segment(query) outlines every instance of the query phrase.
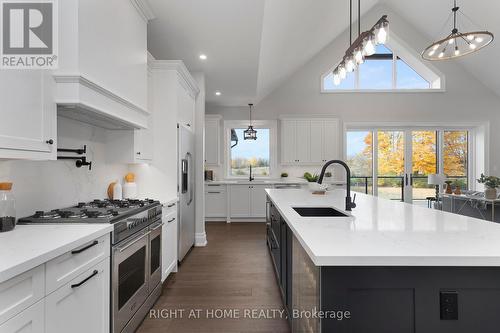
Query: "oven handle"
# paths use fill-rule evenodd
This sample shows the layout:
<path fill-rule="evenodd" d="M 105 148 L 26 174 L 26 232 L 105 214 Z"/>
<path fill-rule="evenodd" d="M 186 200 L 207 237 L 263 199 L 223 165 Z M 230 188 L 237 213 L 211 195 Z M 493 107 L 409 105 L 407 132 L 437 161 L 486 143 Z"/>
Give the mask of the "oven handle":
<path fill-rule="evenodd" d="M 141 240 L 145 237 L 149 235 L 150 233 L 150 231 L 144 233 L 138 237 L 137 237 L 132 240 L 128 242 L 123 246 L 121 246 L 117 247 L 117 249 L 120 253 L 124 251 L 128 248 Z"/>
<path fill-rule="evenodd" d="M 151 232 L 155 231 L 163 226 L 165 224 L 162 222 L 158 222 L 158 224 L 150 229 Z"/>

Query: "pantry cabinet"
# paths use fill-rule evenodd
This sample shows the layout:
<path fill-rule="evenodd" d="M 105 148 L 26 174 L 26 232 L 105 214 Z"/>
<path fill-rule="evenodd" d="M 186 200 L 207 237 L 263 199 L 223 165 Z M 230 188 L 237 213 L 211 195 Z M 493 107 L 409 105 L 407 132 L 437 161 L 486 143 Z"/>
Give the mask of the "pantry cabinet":
<path fill-rule="evenodd" d="M 283 165 L 319 165 L 329 160 L 339 158 L 339 123 L 337 119 L 333 118 L 325 118 L 303 119 L 281 119 L 281 161 Z"/>

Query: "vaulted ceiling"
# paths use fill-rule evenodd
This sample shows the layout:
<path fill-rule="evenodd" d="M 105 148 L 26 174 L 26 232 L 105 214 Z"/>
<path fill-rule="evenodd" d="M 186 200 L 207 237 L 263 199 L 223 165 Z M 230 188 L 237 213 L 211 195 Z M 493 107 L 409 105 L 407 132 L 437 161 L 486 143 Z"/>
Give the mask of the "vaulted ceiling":
<path fill-rule="evenodd" d="M 349 0 L 148 0 L 156 17 L 150 24 L 148 31 L 148 43 L 150 52 L 158 59 L 182 59 L 191 71 L 202 71 L 206 73 L 207 102 L 213 105 L 240 106 L 252 102 L 258 102 L 282 83 L 316 54 L 348 28 Z M 361 0 L 362 15 L 378 3 L 383 3 L 401 15 L 431 41 L 447 31 L 442 29 L 452 6 L 452 0 L 437 1 L 433 0 Z M 500 95 L 500 81 L 499 68 L 500 46 L 495 43 L 491 46 L 474 55 L 458 60 L 464 68 Z M 500 1 L 482 0 L 459 0 L 459 4 L 465 13 L 479 25 L 500 36 L 500 22 L 496 16 L 500 9 Z M 209 58 L 203 61 L 198 58 L 203 53 Z M 216 96 L 215 91 L 221 91 L 222 96 Z"/>

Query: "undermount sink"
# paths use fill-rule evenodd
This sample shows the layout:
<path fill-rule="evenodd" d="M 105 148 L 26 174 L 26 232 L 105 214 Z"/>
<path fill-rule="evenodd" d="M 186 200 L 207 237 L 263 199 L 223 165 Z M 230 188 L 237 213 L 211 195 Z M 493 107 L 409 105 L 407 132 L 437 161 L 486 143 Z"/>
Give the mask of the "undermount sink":
<path fill-rule="evenodd" d="M 292 207 L 300 216 L 305 217 L 348 217 L 350 216 L 336 209 L 329 207 Z"/>

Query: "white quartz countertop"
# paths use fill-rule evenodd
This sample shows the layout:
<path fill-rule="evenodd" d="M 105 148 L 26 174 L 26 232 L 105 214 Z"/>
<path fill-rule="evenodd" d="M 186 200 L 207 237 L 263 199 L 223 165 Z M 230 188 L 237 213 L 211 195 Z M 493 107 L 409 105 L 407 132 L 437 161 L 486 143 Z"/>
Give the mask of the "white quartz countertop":
<path fill-rule="evenodd" d="M 305 190 L 284 190 L 268 189 L 268 195 L 316 266 L 500 266 L 500 224 L 441 211 L 383 199 L 358 193 L 356 201 L 357 207 L 353 210 L 351 218 L 303 218 L 291 207 L 334 207 L 341 210 L 345 209 L 345 190 L 335 190 L 323 195 L 315 195 Z"/>
<path fill-rule="evenodd" d="M 67 225 L 17 225 L 13 231 L 0 233 L 0 283 L 18 275 L 65 253 L 73 249 L 113 231 L 113 224 L 87 224 Z"/>

